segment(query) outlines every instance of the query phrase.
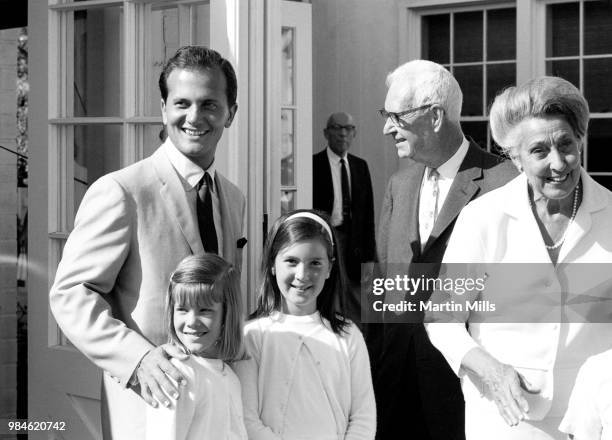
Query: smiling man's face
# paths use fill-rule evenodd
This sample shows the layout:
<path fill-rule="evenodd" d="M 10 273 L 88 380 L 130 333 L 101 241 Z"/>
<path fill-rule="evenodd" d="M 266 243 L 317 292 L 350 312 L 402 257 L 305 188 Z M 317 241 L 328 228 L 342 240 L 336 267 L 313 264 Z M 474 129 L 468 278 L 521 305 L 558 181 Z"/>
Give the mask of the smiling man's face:
<path fill-rule="evenodd" d="M 219 68 L 207 68 L 198 70 L 175 69 L 168 76 L 166 81 L 168 90 L 167 100 L 161 100 L 161 107 L 162 117 L 169 137 L 174 145 L 180 152 L 202 168 L 207 169 L 214 160 L 216 148 L 224 129 L 231 125 L 237 106 L 229 106 L 226 93 L 226 78 Z"/>

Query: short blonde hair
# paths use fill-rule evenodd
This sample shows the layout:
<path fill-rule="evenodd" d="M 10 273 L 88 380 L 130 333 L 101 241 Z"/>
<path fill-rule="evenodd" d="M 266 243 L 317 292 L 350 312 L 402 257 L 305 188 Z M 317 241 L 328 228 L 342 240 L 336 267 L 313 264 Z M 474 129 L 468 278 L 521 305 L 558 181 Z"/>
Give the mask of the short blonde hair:
<path fill-rule="evenodd" d="M 576 87 L 566 80 L 558 77 L 544 76 L 530 80 L 519 86 L 507 88 L 496 97 L 490 109 L 490 125 L 493 138 L 508 156 L 513 156 L 512 150 L 516 147 L 508 136 L 514 127 L 527 118 L 538 118 L 553 116 L 563 117 L 571 127 L 575 136 L 580 140 L 586 138 L 589 116 L 589 109 L 587 101 Z"/>
<path fill-rule="evenodd" d="M 220 336 L 216 342 L 218 350 L 218 359 L 230 362 L 245 359 L 245 351 L 243 341 L 243 311 L 239 277 L 238 273 L 231 264 L 215 254 L 190 255 L 181 261 L 171 276 L 167 294 L 166 311 L 167 330 L 169 342 L 179 346 L 188 351 L 178 337 L 174 328 L 174 310 L 175 304 L 184 305 L 190 307 L 209 307 L 214 303 L 222 303 L 222 319 Z"/>
<path fill-rule="evenodd" d="M 399 81 L 406 81 L 409 86 L 412 93 L 413 105 L 418 106 L 433 103 L 438 103 L 445 109 L 448 119 L 455 122 L 459 122 L 462 106 L 463 96 L 459 85 L 456 79 L 449 71 L 439 64 L 426 60 L 413 60 L 398 67 L 387 76 L 386 81 L 387 88 L 392 82 Z"/>

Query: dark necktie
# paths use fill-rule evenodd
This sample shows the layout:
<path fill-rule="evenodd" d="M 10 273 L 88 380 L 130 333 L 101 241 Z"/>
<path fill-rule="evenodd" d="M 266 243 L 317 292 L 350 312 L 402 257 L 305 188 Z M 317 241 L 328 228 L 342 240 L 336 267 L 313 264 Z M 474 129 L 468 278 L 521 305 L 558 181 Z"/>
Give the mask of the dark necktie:
<path fill-rule="evenodd" d="M 349 186 L 349 182 L 348 175 L 345 163 L 345 159 L 344 158 L 340 160 L 341 168 L 341 175 L 342 197 L 342 209 L 343 225 L 350 222 L 351 216 L 351 200 Z"/>
<path fill-rule="evenodd" d="M 200 234 L 204 249 L 208 253 L 213 253 L 218 254 L 218 245 L 213 213 L 213 208 L 211 192 L 213 183 L 211 177 L 208 173 L 205 173 L 203 177 L 198 184 L 197 189 L 198 193 L 197 202 L 197 214 Z"/>

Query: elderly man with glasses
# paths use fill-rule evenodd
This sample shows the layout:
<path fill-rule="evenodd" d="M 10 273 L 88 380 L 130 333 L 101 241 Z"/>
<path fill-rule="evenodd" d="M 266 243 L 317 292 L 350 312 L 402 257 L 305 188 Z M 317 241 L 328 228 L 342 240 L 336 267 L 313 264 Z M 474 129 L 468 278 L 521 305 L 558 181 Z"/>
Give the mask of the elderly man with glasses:
<path fill-rule="evenodd" d="M 372 269 L 372 264 L 376 259 L 373 195 L 370 172 L 366 161 L 348 152 L 356 135 L 356 129 L 353 117 L 345 112 L 337 112 L 329 116 L 324 133 L 328 147 L 313 156 L 313 207 L 328 214 L 335 229 L 341 246 L 349 280 L 352 288 L 350 294 L 345 297 L 348 317 L 361 327 L 361 309 L 360 292 L 361 278 L 367 279 Z"/>
<path fill-rule="evenodd" d="M 510 162 L 487 152 L 464 136 L 460 124 L 462 93 L 456 79 L 443 67 L 430 61 L 416 60 L 400 66 L 387 76 L 388 91 L 381 114 L 384 120 L 383 134 L 393 136 L 398 157 L 412 159 L 390 178 L 383 203 L 378 234 L 378 253 L 384 277 L 392 278 L 399 274 L 416 278 L 424 274 L 428 277 L 436 277 L 456 218 L 464 206 L 473 199 L 504 184 L 517 174 Z M 442 356 L 431 344 L 423 327 L 421 314 L 398 314 L 391 312 L 384 315 L 385 324 L 369 326 L 368 343 L 372 360 L 378 417 L 378 439 L 419 438 L 417 439 L 464 439 L 464 405 L 458 379 Z M 431 292 L 422 292 L 418 300 L 426 300 Z"/>

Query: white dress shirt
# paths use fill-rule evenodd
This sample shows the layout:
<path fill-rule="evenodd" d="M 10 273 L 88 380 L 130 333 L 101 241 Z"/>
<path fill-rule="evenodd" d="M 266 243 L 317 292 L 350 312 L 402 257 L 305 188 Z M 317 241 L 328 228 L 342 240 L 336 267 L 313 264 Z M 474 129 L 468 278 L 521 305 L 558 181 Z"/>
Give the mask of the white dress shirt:
<path fill-rule="evenodd" d="M 189 205 L 195 218 L 197 219 L 196 205 L 197 191 L 197 186 L 206 171 L 210 175 L 213 183 L 211 190 L 211 195 L 213 206 L 213 219 L 217 236 L 218 250 L 223 249 L 223 239 L 219 197 L 218 194 L 215 181 L 215 166 L 214 161 L 205 171 L 185 156 L 177 149 L 168 137 L 162 147 L 170 162 L 180 177 L 189 200 Z"/>
<path fill-rule="evenodd" d="M 438 190 L 437 215 L 441 211 L 451 186 L 466 155 L 470 144 L 464 136 L 462 143 L 453 156 L 437 168 L 439 174 L 438 181 Z M 429 204 L 425 199 L 432 196 L 426 191 L 424 191 L 424 187 L 427 187 L 427 180 L 429 175 L 430 169 L 426 168 L 420 188 L 419 203 L 419 225 L 423 225 L 426 221 L 427 214 L 426 209 Z M 429 233 L 424 234 L 421 226 L 419 226 L 421 243 L 424 246 L 429 237 Z"/>
<path fill-rule="evenodd" d="M 331 150 L 328 146 L 326 149 L 331 171 L 333 186 L 333 192 L 334 196 L 333 207 L 331 215 L 331 222 L 332 226 L 339 226 L 343 223 L 342 206 L 342 190 L 341 169 L 341 165 L 340 163 L 341 159 L 345 159 L 345 164 L 347 172 L 349 187 L 349 195 L 351 192 L 351 177 L 348 159 L 346 153 L 341 157 Z"/>

